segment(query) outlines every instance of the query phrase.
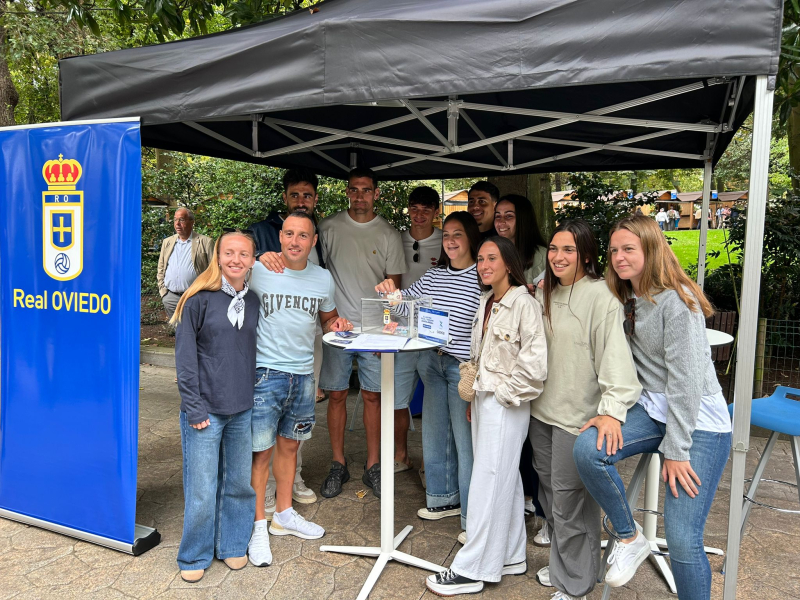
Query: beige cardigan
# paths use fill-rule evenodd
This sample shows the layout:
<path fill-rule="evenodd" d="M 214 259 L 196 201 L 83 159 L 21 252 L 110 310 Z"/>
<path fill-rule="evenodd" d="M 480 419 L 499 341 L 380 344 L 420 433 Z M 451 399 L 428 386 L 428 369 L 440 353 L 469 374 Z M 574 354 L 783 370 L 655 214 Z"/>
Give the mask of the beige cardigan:
<path fill-rule="evenodd" d="M 191 237 L 192 242 L 191 257 L 195 270 L 198 275 L 206 270 L 213 257 L 214 245 L 214 240 L 207 236 L 192 232 Z M 159 289 L 159 293 L 162 298 L 167 294 L 168 290 L 165 285 L 165 275 L 169 259 L 174 249 L 178 234 L 163 239 L 157 270 L 157 281 Z"/>

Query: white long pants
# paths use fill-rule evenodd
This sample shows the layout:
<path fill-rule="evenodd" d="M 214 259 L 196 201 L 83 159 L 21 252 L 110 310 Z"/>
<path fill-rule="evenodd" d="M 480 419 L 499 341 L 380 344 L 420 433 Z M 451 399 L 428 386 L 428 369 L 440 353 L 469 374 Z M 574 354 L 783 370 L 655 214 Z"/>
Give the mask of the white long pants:
<path fill-rule="evenodd" d="M 470 579 L 491 582 L 501 581 L 502 566 L 523 562 L 526 558 L 526 532 L 524 518 L 524 494 L 519 468 L 521 449 L 527 434 L 530 417 L 530 407 L 524 403 L 518 407 L 505 408 L 498 403 L 491 392 L 477 392 L 472 408 L 472 434 L 474 459 L 467 516 L 467 542 L 457 554 L 450 568 L 455 572 Z"/>

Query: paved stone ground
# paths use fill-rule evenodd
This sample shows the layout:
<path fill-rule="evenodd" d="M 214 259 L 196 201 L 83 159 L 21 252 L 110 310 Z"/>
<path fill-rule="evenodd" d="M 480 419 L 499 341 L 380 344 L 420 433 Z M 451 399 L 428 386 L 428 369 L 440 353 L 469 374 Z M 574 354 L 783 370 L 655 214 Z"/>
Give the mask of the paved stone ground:
<path fill-rule="evenodd" d="M 178 423 L 179 400 L 173 370 L 143 365 L 141 372 L 140 447 L 137 522 L 158 528 L 164 539 L 159 547 L 136 558 L 0 518 L 0 600 L 148 598 L 193 600 L 255 598 L 334 600 L 355 598 L 371 568 L 374 560 L 318 551 L 320 544 L 379 545 L 379 502 L 369 493 L 361 500 L 355 494 L 366 487 L 360 482 L 366 447 L 361 422 L 345 437 L 352 478 L 338 498 L 298 507 L 299 512 L 328 529 L 324 540 L 302 541 L 293 537 L 272 539 L 274 562 L 268 569 L 249 567 L 234 573 L 217 560 L 199 584 L 189 586 L 179 578 L 176 559 L 182 526 L 181 450 Z M 800 597 L 800 517 L 755 508 L 742 547 L 739 598 L 780 599 Z M 399 549 L 440 564 L 449 564 L 460 547 L 456 539 L 460 527 L 456 518 L 435 522 L 419 520 L 414 513 L 424 504 L 424 493 L 415 470 L 396 477 L 396 531 L 409 524 L 415 528 Z M 501 583 L 486 585 L 483 598 L 548 599 L 552 591 L 537 584 L 534 573 L 548 562 L 548 551 L 528 545 L 528 574 L 505 578 Z M 389 564 L 370 597 L 376 600 L 434 598 L 424 587 L 425 572 L 405 565 Z M 304 475 L 309 486 L 318 490 L 330 462 L 324 403 L 318 406 L 316 435 L 305 447 Z M 649 563 L 644 564 L 629 585 L 612 593 L 614 599 L 666 600 L 674 597 Z M 726 472 L 707 525 L 706 544 L 725 548 L 729 486 Z M 794 481 L 789 445 L 780 441 L 766 477 Z M 760 498 L 787 508 L 797 508 L 794 489 L 766 485 Z M 714 598 L 722 597 L 722 557 L 711 556 Z M 410 434 L 411 457 L 417 465 L 421 459 L 420 421 L 415 419 L 417 431 Z M 766 440 L 754 438 L 748 460 L 751 473 Z M 532 518 L 528 523 L 529 538 L 535 534 L 539 524 Z M 622 471 L 629 477 L 635 464 L 630 460 Z M 600 599 L 600 588 L 589 595 L 592 600 Z"/>

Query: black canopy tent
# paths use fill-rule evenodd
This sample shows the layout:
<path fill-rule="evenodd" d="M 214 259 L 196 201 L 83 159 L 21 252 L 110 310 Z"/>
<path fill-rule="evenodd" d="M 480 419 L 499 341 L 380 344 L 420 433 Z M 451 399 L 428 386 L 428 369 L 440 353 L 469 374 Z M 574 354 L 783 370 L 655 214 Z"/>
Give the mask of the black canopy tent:
<path fill-rule="evenodd" d="M 328 0 L 313 14 L 306 10 L 258 25 L 172 43 L 61 60 L 62 115 L 65 120 L 141 115 L 143 143 L 156 147 L 286 167 L 300 162 L 322 174 L 342 177 L 355 159 L 390 179 L 451 178 L 499 173 L 699 167 L 707 156 L 716 162 L 740 123 L 752 109 L 753 75 L 777 72 L 780 0 L 692 2 L 615 0 L 522 2 L 505 0 L 491 2 Z"/>
<path fill-rule="evenodd" d="M 144 145 L 285 167 L 301 165 L 341 178 L 353 164 L 370 166 L 386 179 L 447 178 L 533 172 L 703 167 L 704 175 L 703 211 L 708 209 L 712 170 L 737 128 L 755 106 L 753 145 L 736 383 L 736 408 L 725 599 L 735 598 L 745 454 L 747 450 L 767 178 L 772 99 L 780 49 L 782 0 L 652 0 L 479 0 L 327 0 L 315 11 L 301 11 L 254 26 L 168 44 L 61 60 L 62 118 L 72 120 L 141 116 Z M 703 219 L 698 273 L 704 273 L 706 223 Z"/>

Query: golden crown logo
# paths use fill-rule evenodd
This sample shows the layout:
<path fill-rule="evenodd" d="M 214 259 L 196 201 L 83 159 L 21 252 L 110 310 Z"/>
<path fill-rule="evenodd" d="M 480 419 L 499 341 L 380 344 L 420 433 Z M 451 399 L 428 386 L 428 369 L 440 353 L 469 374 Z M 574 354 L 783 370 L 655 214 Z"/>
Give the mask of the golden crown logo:
<path fill-rule="evenodd" d="M 48 191 L 42 192 L 43 206 L 43 267 L 48 276 L 59 281 L 66 281 L 76 278 L 83 270 L 83 191 L 76 191 L 76 185 L 82 175 L 82 165 L 75 159 L 63 159 L 63 154 L 59 154 L 58 160 L 49 160 L 43 165 L 42 173 L 47 185 Z"/>
<path fill-rule="evenodd" d="M 49 160 L 43 165 L 42 173 L 50 191 L 72 191 L 76 189 L 76 184 L 82 175 L 82 166 L 77 160 L 71 159 L 63 159 L 63 154 L 59 154 L 58 160 Z"/>

